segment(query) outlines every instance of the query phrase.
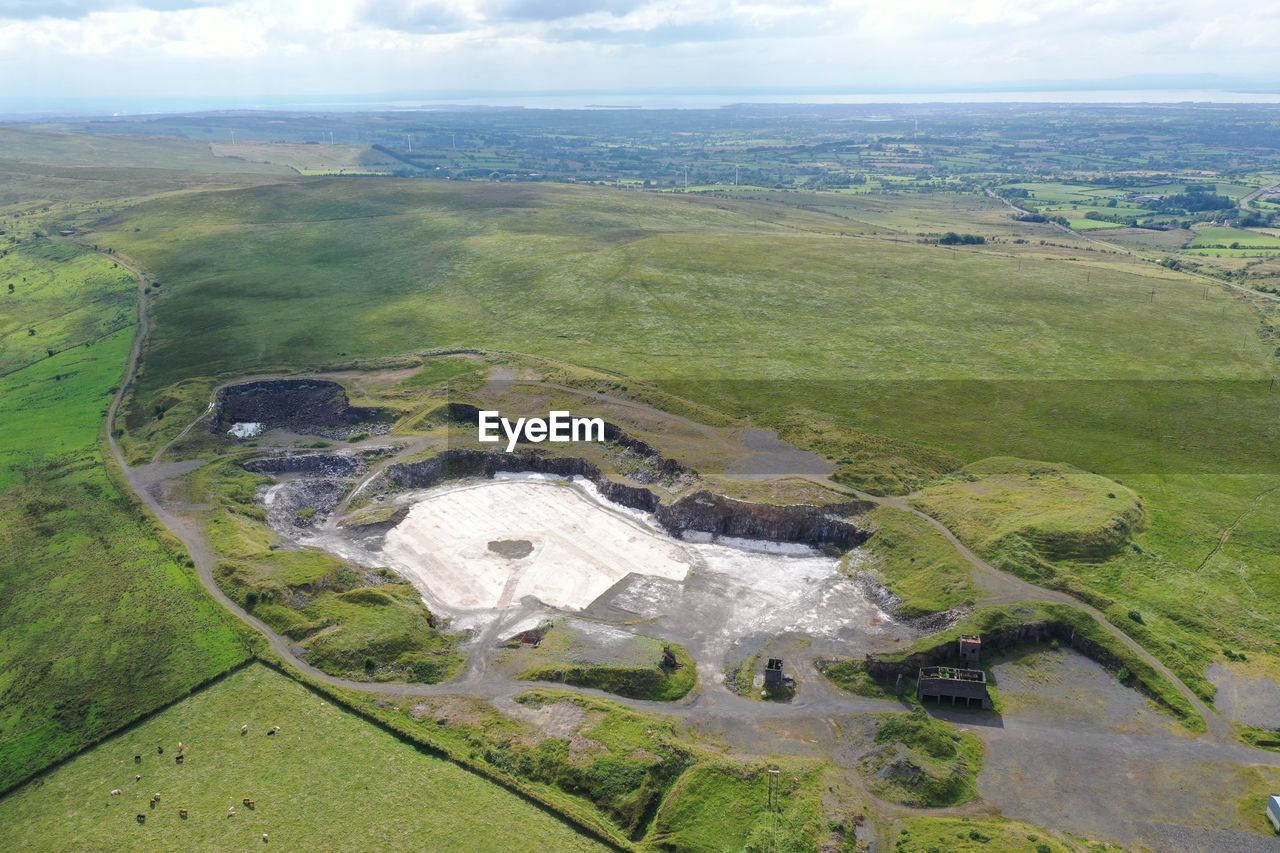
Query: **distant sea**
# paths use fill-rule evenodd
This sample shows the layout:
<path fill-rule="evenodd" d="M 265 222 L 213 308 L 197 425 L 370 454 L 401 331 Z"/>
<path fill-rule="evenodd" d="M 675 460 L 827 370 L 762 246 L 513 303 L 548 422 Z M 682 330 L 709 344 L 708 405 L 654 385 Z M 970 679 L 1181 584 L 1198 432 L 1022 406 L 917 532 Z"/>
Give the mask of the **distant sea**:
<path fill-rule="evenodd" d="M 932 104 L 996 103 L 1163 104 L 1193 103 L 1234 104 L 1280 104 L 1280 91 L 1243 91 L 1200 89 L 1094 89 L 1090 90 L 1014 90 L 969 92 L 743 93 L 522 93 L 466 95 L 281 96 L 65 97 L 0 97 L 0 117 L 11 119 L 57 116 L 108 116 L 232 110 L 323 111 L 398 111 L 509 107 L 533 109 L 716 109 L 738 104 Z"/>

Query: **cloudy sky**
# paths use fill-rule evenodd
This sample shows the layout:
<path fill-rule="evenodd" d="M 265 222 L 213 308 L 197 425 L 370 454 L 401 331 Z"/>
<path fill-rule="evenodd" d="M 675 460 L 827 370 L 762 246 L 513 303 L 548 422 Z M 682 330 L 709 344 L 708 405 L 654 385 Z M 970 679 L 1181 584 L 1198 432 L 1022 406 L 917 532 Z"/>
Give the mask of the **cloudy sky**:
<path fill-rule="evenodd" d="M 389 93 L 440 94 L 547 91 L 623 91 L 786 92 L 893 89 L 937 89 L 1113 79 L 1134 75 L 1214 74 L 1264 85 L 1280 84 L 1280 3 L 1267 0 L 890 0 L 0 0 L 0 97 L 173 96 L 271 97 Z"/>

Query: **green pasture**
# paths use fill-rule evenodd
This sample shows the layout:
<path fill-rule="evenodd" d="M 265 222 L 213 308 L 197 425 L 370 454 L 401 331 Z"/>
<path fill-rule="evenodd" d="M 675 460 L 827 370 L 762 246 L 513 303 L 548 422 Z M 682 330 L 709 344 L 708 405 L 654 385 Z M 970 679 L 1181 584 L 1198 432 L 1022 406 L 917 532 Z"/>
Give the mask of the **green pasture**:
<path fill-rule="evenodd" d="M 0 824 L 21 835 L 25 849 L 219 850 L 282 847 L 289 849 L 475 849 L 476 839 L 501 850 L 602 850 L 547 812 L 446 760 L 429 755 L 276 672 L 255 663 L 117 735 L 0 801 Z M 183 763 L 175 763 L 179 741 L 186 746 Z M 153 809 L 149 802 L 157 792 L 161 798 Z"/>
<path fill-rule="evenodd" d="M 1188 248 L 1221 248 L 1234 247 L 1252 249 L 1280 249 L 1280 238 L 1272 235 L 1246 229 L 1214 226 L 1196 229 L 1195 238 Z"/>
<path fill-rule="evenodd" d="M 56 238 L 36 240 L 0 255 L 0 363 L 0 374 L 7 374 L 72 345 L 98 340 L 135 322 L 136 282 L 132 275 L 102 256 L 85 252 Z"/>
<path fill-rule="evenodd" d="M 0 624 L 0 789 L 94 741 L 244 659 L 248 652 L 229 618 L 204 594 L 178 547 L 160 534 L 107 474 L 97 445 L 104 409 L 129 351 L 132 329 L 125 329 L 98 341 L 74 347 L 0 379 L 0 554 L 0 600 L 4 600 L 4 620 Z"/>

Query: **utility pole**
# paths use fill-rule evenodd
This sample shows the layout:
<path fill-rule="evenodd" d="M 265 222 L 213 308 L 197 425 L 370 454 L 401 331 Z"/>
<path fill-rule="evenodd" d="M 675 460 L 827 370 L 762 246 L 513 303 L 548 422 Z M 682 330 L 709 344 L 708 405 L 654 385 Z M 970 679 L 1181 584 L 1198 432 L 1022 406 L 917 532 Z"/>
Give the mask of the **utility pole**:
<path fill-rule="evenodd" d="M 735 176 L 734 183 L 735 187 L 739 185 L 739 165 L 735 163 Z"/>
<path fill-rule="evenodd" d="M 780 769 L 772 768 L 767 770 L 768 776 L 768 788 L 767 811 L 774 812 L 778 811 L 779 787 L 779 783 Z"/>
<path fill-rule="evenodd" d="M 1156 289 L 1154 284 L 1150 292 L 1150 302 L 1154 303 L 1154 298 L 1156 294 Z"/>
<path fill-rule="evenodd" d="M 406 137 L 408 145 L 408 152 L 412 154 L 412 135 L 407 132 Z"/>
<path fill-rule="evenodd" d="M 689 186 L 688 173 L 688 169 L 687 164 L 684 168 L 684 188 L 686 192 Z"/>

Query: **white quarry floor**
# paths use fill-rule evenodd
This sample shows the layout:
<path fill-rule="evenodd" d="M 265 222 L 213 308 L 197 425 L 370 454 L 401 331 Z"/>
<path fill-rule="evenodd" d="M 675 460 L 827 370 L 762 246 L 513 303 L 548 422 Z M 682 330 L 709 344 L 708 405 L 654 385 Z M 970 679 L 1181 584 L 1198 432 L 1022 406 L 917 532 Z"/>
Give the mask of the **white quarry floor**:
<path fill-rule="evenodd" d="M 586 607 L 618 581 L 632 573 L 683 581 L 694 560 L 680 543 L 627 514 L 606 508 L 578 487 L 552 480 L 504 479 L 439 488 L 427 493 L 414 505 L 405 519 L 387 534 L 383 552 L 396 569 L 427 590 L 433 598 L 453 610 L 490 610 L 517 605 L 524 596 L 533 596 L 551 607 L 578 610 Z M 504 557 L 489 548 L 489 542 L 524 539 L 534 545 L 531 553 L 519 559 Z"/>
<path fill-rule="evenodd" d="M 597 601 L 644 618 L 661 620 L 680 635 L 697 636 L 722 645 L 744 635 L 797 632 L 816 637 L 845 640 L 883 634 L 895 625 L 839 568 L 839 560 L 803 545 L 690 536 L 693 541 L 673 538 L 656 526 L 650 515 L 618 506 L 602 498 L 590 483 L 525 474 L 446 485 L 414 495 L 409 515 L 386 535 L 380 557 L 424 592 L 431 607 L 452 613 L 458 627 L 480 627 L 519 607 L 526 595 L 562 611 L 580 611 Z M 513 539 L 533 545 L 525 556 L 503 557 L 489 543 L 505 542 L 508 555 L 525 553 L 510 547 Z M 503 628 L 508 635 L 533 626 L 547 614 L 540 612 Z"/>

